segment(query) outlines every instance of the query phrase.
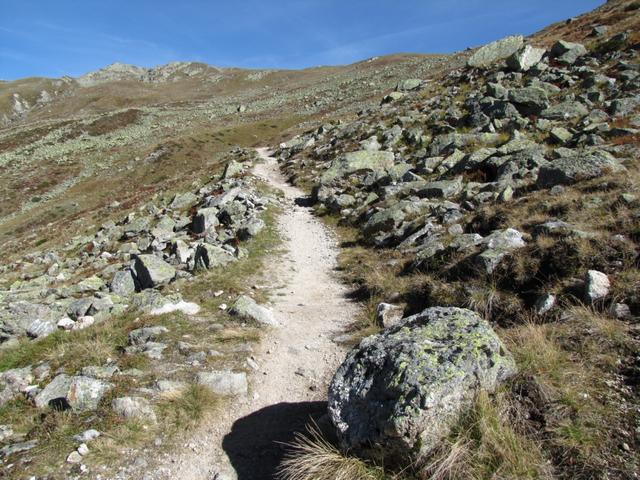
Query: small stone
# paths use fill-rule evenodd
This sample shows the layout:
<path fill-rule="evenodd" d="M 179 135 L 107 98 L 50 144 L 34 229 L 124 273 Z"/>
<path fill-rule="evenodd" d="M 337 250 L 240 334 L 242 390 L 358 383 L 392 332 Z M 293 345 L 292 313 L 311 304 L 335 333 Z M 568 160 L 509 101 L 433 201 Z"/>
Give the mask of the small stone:
<path fill-rule="evenodd" d="M 67 463 L 76 464 L 81 462 L 82 461 L 82 457 L 80 453 L 77 452 L 79 451 L 73 451 L 68 455 L 67 460 L 66 458 Z"/>
<path fill-rule="evenodd" d="M 606 297 L 609 292 L 610 282 L 607 275 L 601 272 L 594 270 L 588 270 L 585 281 L 585 292 L 586 300 L 593 302 L 600 300 Z"/>
<path fill-rule="evenodd" d="M 544 294 L 537 299 L 535 303 L 534 308 L 536 314 L 541 315 L 545 314 L 549 311 L 555 306 L 556 302 L 556 296 L 552 294 Z"/>
<path fill-rule="evenodd" d="M 119 415 L 125 418 L 138 419 L 152 423 L 156 423 L 157 419 L 154 411 L 149 401 L 141 397 L 121 397 L 113 400 L 112 405 L 113 410 Z"/>
<path fill-rule="evenodd" d="M 68 317 L 64 317 L 57 322 L 57 327 L 64 330 L 72 330 L 72 329 L 75 324 L 73 320 Z"/>
<path fill-rule="evenodd" d="M 621 303 L 614 303 L 611 308 L 612 314 L 618 319 L 623 320 L 631 318 L 631 313 L 630 308 L 627 304 Z"/>
<path fill-rule="evenodd" d="M 85 431 L 80 434 L 74 436 L 73 438 L 76 442 L 80 442 L 84 444 L 85 442 L 89 442 L 101 436 L 101 432 L 98 431 L 94 429 L 90 429 Z"/>
<path fill-rule="evenodd" d="M 0 425 L 0 442 L 4 442 L 5 441 L 13 435 L 13 430 L 10 426 L 6 425 Z"/>
<path fill-rule="evenodd" d="M 88 454 L 89 453 L 89 449 L 87 445 L 85 443 L 81 443 L 83 444 L 80 444 L 77 450 L 78 453 L 82 456 L 84 456 Z"/>

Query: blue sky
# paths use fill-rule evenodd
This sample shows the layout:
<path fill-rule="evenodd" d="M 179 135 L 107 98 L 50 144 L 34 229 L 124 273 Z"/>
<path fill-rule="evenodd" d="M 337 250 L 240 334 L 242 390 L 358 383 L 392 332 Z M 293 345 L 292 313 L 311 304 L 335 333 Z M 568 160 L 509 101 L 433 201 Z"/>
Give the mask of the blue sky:
<path fill-rule="evenodd" d="M 587 11 L 602 4 L 603 0 L 228 0 L 0 0 L 0 78 L 7 80 L 30 76 L 77 76 L 115 62 L 152 66 L 178 60 L 202 61 L 213 65 L 255 68 L 301 68 L 318 65 L 350 63 L 373 56 L 399 52 L 446 53 L 481 44 L 514 33 L 529 34 L 549 24 Z"/>

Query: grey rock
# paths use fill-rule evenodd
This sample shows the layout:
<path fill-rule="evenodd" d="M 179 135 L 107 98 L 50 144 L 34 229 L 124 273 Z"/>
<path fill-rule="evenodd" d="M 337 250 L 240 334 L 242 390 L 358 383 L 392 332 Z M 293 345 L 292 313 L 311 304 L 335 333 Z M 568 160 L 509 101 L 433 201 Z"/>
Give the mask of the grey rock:
<path fill-rule="evenodd" d="M 72 301 L 67 308 L 67 312 L 71 318 L 76 319 L 87 315 L 92 313 L 93 298 L 89 298 L 85 297 Z"/>
<path fill-rule="evenodd" d="M 279 325 L 279 322 L 275 318 L 271 310 L 255 302 L 252 298 L 242 294 L 236 301 L 230 310 L 230 314 L 244 318 L 253 320 L 261 324 L 273 326 Z"/>
<path fill-rule="evenodd" d="M 359 151 L 347 153 L 332 162 L 328 169 L 322 175 L 320 180 L 321 184 L 329 184 L 348 175 L 359 172 L 368 171 L 382 173 L 394 166 L 394 153 L 386 151 L 370 151 L 363 150 Z"/>
<path fill-rule="evenodd" d="M 570 185 L 580 181 L 587 180 L 601 176 L 606 172 L 617 172 L 626 170 L 611 155 L 601 152 L 597 154 L 592 153 L 570 157 L 563 157 L 555 160 L 540 168 L 537 180 L 537 184 L 539 188 L 548 188 L 558 185 Z"/>
<path fill-rule="evenodd" d="M 368 337 L 352 350 L 333 378 L 329 391 L 329 416 L 336 427 L 342 447 L 358 455 L 381 460 L 390 465 L 423 459 L 435 449 L 470 405 L 479 390 L 493 391 L 503 381 L 516 372 L 514 361 L 488 323 L 474 312 L 465 309 L 436 307 L 427 309 L 376 335 Z"/>
<path fill-rule="evenodd" d="M 569 42 L 561 40 L 554 44 L 551 50 L 551 56 L 561 63 L 567 64 L 571 64 L 575 63 L 577 59 L 587 54 L 587 50 L 582 44 Z"/>
<path fill-rule="evenodd" d="M 536 87 L 526 87 L 509 91 L 509 101 L 513 103 L 518 109 L 520 113 L 527 115 L 537 115 L 543 110 L 549 107 L 549 100 L 547 94 L 543 89 Z"/>
<path fill-rule="evenodd" d="M 239 239 L 245 241 L 261 232 L 265 228 L 266 224 L 262 219 L 258 218 L 251 218 L 244 223 L 238 230 L 237 234 Z"/>
<path fill-rule="evenodd" d="M 601 300 L 608 295 L 610 287 L 610 282 L 607 275 L 596 270 L 588 270 L 585 280 L 585 299 L 590 302 Z"/>
<path fill-rule="evenodd" d="M 555 295 L 549 293 L 540 296 L 536 301 L 534 305 L 534 310 L 538 315 L 542 315 L 548 312 L 555 306 L 557 299 Z"/>
<path fill-rule="evenodd" d="M 612 115 L 617 117 L 630 115 L 632 113 L 640 106 L 640 97 L 636 96 L 634 97 L 626 97 L 613 100 L 611 103 L 609 110 Z"/>
<path fill-rule="evenodd" d="M 426 183 L 422 188 L 417 189 L 416 194 L 422 198 L 440 198 L 449 199 L 458 196 L 462 191 L 463 187 L 462 178 L 460 177 L 453 180 L 443 180 Z"/>
<path fill-rule="evenodd" d="M 44 321 L 39 319 L 35 319 L 26 329 L 26 333 L 29 337 L 36 338 L 41 338 L 45 337 L 49 335 L 57 330 L 57 326 L 55 322 L 51 321 Z"/>
<path fill-rule="evenodd" d="M 43 408 L 50 406 L 57 409 L 64 410 L 70 409 L 76 412 L 82 412 L 95 410 L 105 393 L 109 391 L 114 386 L 100 380 L 84 376 L 69 376 L 65 374 L 60 374 L 53 379 L 35 398 L 35 403 L 38 408 Z"/>
<path fill-rule="evenodd" d="M 174 210 L 180 210 L 184 208 L 188 207 L 192 205 L 197 201 L 198 197 L 194 194 L 190 192 L 184 193 L 175 195 L 172 201 L 169 205 L 170 208 Z"/>
<path fill-rule="evenodd" d="M 574 135 L 566 129 L 562 127 L 554 127 L 550 132 L 550 137 L 554 142 L 562 144 L 567 143 Z"/>
<path fill-rule="evenodd" d="M 112 407 L 115 413 L 124 418 L 130 419 L 134 419 L 147 422 L 153 424 L 157 423 L 157 418 L 152 406 L 151 405 L 148 400 L 142 397 L 133 397 L 128 396 L 116 398 L 112 402 Z"/>
<path fill-rule="evenodd" d="M 403 317 L 404 313 L 404 309 L 400 306 L 387 303 L 379 303 L 376 309 L 376 322 L 380 327 L 387 328 L 395 325 L 401 321 Z"/>
<path fill-rule="evenodd" d="M 479 68 L 485 68 L 490 66 L 499 61 L 506 59 L 515 53 L 522 47 L 524 40 L 523 36 L 517 35 L 519 36 L 510 36 L 491 43 L 480 48 L 471 56 L 467 62 L 469 66 Z"/>
<path fill-rule="evenodd" d="M 192 231 L 197 234 L 199 234 L 214 230 L 220 224 L 218 217 L 220 210 L 216 207 L 199 208 L 195 216 L 194 216 L 192 224 Z"/>
<path fill-rule="evenodd" d="M 101 436 L 101 432 L 94 429 L 89 429 L 79 434 L 74 436 L 73 435 L 73 440 L 79 443 L 84 443 L 89 442 Z"/>
<path fill-rule="evenodd" d="M 623 320 L 629 320 L 632 316 L 630 308 L 627 304 L 621 303 L 614 303 L 611 307 L 611 312 L 615 318 Z"/>
<path fill-rule="evenodd" d="M 14 433 L 12 428 L 10 426 L 6 425 L 0 425 L 0 442 L 5 442 L 10 438 L 12 437 Z"/>
<path fill-rule="evenodd" d="M 246 395 L 248 388 L 247 378 L 244 372 L 236 373 L 232 372 L 212 371 L 214 372 L 199 372 L 196 376 L 197 383 L 205 387 L 215 394 L 223 396 L 235 396 Z"/>
<path fill-rule="evenodd" d="M 242 164 L 233 160 L 232 160 L 227 163 L 221 179 L 227 179 L 232 178 L 239 175 L 244 172 L 244 168 Z"/>
<path fill-rule="evenodd" d="M 539 63 L 546 52 L 546 50 L 542 48 L 536 48 L 529 45 L 526 45 L 507 59 L 507 64 L 510 69 L 521 72 L 527 71 L 534 67 Z"/>
<path fill-rule="evenodd" d="M 0 406 L 19 397 L 21 393 L 25 392 L 27 388 L 34 380 L 31 367 L 11 369 L 1 373 L 0 376 Z"/>
<path fill-rule="evenodd" d="M 32 440 L 6 445 L 0 449 L 0 454 L 4 457 L 8 457 L 15 454 L 25 452 L 31 450 L 37 446 L 38 442 L 37 440 Z"/>
<path fill-rule="evenodd" d="M 540 114 L 541 118 L 552 120 L 569 120 L 585 117 L 589 112 L 586 106 L 579 102 L 575 101 L 565 101 L 565 102 L 552 106 L 542 111 Z"/>
<path fill-rule="evenodd" d="M 405 93 L 396 91 L 390 93 L 384 97 L 383 98 L 381 102 L 382 105 L 392 103 L 397 101 L 405 97 Z"/>
<path fill-rule="evenodd" d="M 110 284 L 110 290 L 117 295 L 124 297 L 127 297 L 136 292 L 136 288 L 134 278 L 132 273 L 130 269 L 126 269 L 115 273 L 113 278 Z"/>
<path fill-rule="evenodd" d="M 194 259 L 194 263 L 195 269 L 210 269 L 223 266 L 235 260 L 233 256 L 226 250 L 219 246 L 206 243 L 202 243 L 197 247 Z"/>
<path fill-rule="evenodd" d="M 502 248 L 510 250 L 524 247 L 526 244 L 523 238 L 522 233 L 515 229 L 511 228 L 506 228 L 508 229 L 494 231 L 483 239 L 482 242 L 488 248 L 493 249 Z"/>
<path fill-rule="evenodd" d="M 152 288 L 166 284 L 175 278 L 176 272 L 175 268 L 167 263 L 156 255 L 148 254 L 144 254 L 135 256 L 135 262 L 134 266 L 136 279 L 141 289 Z"/>
<path fill-rule="evenodd" d="M 128 334 L 128 339 L 129 345 L 141 345 L 145 343 L 151 342 L 157 340 L 162 334 L 170 332 L 167 328 L 163 326 L 154 326 L 150 327 L 145 327 L 133 330 Z"/>
<path fill-rule="evenodd" d="M 80 370 L 81 375 L 98 379 L 107 380 L 109 379 L 119 371 L 118 367 L 114 365 L 100 366 L 91 365 L 84 367 Z"/>
<path fill-rule="evenodd" d="M 396 87 L 396 91 L 406 91 L 419 90 L 422 85 L 422 80 L 418 79 L 404 79 L 406 80 L 399 81 Z"/>

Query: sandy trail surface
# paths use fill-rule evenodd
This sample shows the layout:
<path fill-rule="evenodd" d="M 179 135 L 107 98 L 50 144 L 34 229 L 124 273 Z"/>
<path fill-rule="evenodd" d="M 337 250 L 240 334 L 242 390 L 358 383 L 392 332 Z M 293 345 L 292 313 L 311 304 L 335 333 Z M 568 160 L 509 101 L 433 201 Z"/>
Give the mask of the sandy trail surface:
<path fill-rule="evenodd" d="M 257 151 L 263 161 L 254 168 L 254 174 L 285 193 L 285 211 L 279 216 L 278 225 L 287 253 L 268 266 L 264 278 L 272 300 L 270 307 L 281 326 L 266 331 L 264 340 L 254 354 L 260 369 L 250 376 L 250 392 L 246 398 L 231 400 L 223 411 L 207 424 L 198 428 L 183 449 L 160 461 L 143 477 L 150 479 L 181 479 L 185 480 L 218 479 L 258 480 L 275 478 L 276 470 L 284 451 L 282 444 L 291 441 L 295 432 L 303 430 L 311 418 L 317 419 L 325 415 L 327 386 L 333 374 L 345 355 L 345 349 L 331 339 L 345 331 L 357 312 L 358 306 L 347 299 L 348 289 L 337 280 L 334 274 L 337 252 L 337 241 L 328 229 L 304 206 L 304 193 L 288 183 L 265 147 Z"/>

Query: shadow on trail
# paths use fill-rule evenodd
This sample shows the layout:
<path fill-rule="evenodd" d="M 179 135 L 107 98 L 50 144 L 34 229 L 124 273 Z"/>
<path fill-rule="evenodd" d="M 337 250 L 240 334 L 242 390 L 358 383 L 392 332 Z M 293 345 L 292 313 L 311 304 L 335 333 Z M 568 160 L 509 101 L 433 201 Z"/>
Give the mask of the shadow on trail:
<path fill-rule="evenodd" d="M 293 441 L 296 432 L 306 432 L 306 426 L 312 422 L 321 423 L 320 419 L 326 414 L 327 402 L 302 402 L 300 403 L 280 403 L 266 407 L 236 421 L 233 425 L 231 431 L 224 437 L 222 445 L 237 474 L 238 480 L 272 480 L 277 478 L 277 469 L 286 452 L 286 444 Z"/>

